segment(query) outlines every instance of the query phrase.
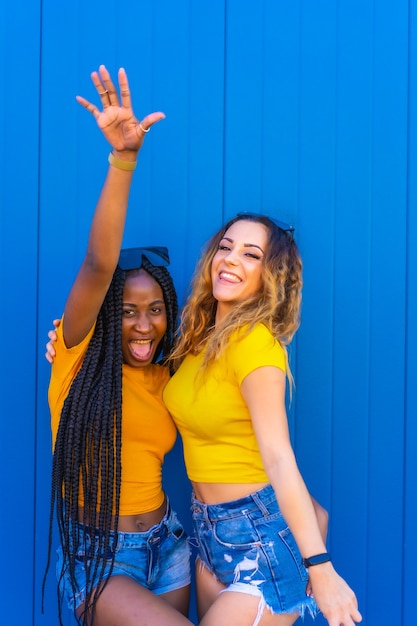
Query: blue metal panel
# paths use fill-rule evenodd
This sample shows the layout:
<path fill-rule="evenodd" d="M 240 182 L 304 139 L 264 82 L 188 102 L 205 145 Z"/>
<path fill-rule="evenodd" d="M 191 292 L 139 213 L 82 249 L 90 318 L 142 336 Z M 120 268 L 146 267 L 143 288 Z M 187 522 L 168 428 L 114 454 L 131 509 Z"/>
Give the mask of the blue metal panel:
<path fill-rule="evenodd" d="M 2 364 L 0 382 L 0 399 L 2 434 L 0 438 L 0 456 L 2 465 L 0 492 L 2 511 L 0 518 L 0 535 L 2 539 L 1 622 L 13 625 L 32 623 L 33 611 L 35 505 L 35 436 L 38 416 L 36 410 L 37 381 L 36 377 L 37 291 L 38 156 L 39 144 L 39 44 L 40 4 L 34 1 L 22 11 L 18 3 L 8 1 L 0 3 L 0 61 L 1 65 L 0 120 L 1 151 L 0 156 L 0 288 L 1 296 L 0 321 L 2 332 Z"/>
<path fill-rule="evenodd" d="M 300 88 L 298 104 L 299 116 L 297 133 L 298 157 L 297 201 L 298 223 L 297 237 L 304 262 L 304 278 L 302 320 L 297 342 L 296 394 L 296 448 L 303 475 L 312 492 L 326 508 L 330 507 L 331 468 L 332 403 L 333 365 L 332 361 L 334 313 L 333 292 L 334 271 L 335 173 L 337 98 L 337 16 L 336 5 L 325 13 L 314 11 L 313 6 L 304 5 L 300 15 L 300 58 L 293 70 L 299 73 Z M 320 443 L 314 454 L 310 453 L 312 441 Z"/>
<path fill-rule="evenodd" d="M 372 3 L 344 2 L 339 5 L 338 25 L 336 149 L 334 243 L 334 268 L 333 379 L 332 402 L 333 417 L 332 440 L 332 495 L 331 518 L 336 521 L 332 526 L 332 548 L 336 563 L 357 593 L 363 614 L 368 620 L 367 603 L 367 574 L 366 570 L 368 485 L 364 478 L 367 474 L 368 425 L 369 327 L 369 257 L 371 182 L 372 103 L 373 19 Z M 343 524 L 336 522 L 343 519 Z"/>
<path fill-rule="evenodd" d="M 368 604 L 369 615 L 377 616 L 389 623 L 396 623 L 402 606 L 403 570 L 401 555 L 403 543 L 404 426 L 405 408 L 404 387 L 406 302 L 405 298 L 406 278 L 407 160 L 408 2 L 399 2 L 393 14 L 391 7 L 375 4 L 374 33 L 374 67 L 373 78 L 374 100 L 373 112 L 371 246 L 370 286 L 371 290 L 369 341 L 371 356 L 369 376 L 369 459 Z M 373 572 L 385 570 L 389 562 L 389 583 L 392 602 L 381 608 L 381 591 L 377 576 L 371 574 L 370 563 Z M 395 221 L 394 229 L 391 218 Z"/>
<path fill-rule="evenodd" d="M 296 135 L 299 156 L 297 185 L 298 239 L 304 263 L 304 278 L 302 320 L 296 347 L 296 392 L 295 401 L 296 421 L 295 444 L 301 470 L 311 492 L 330 512 L 330 531 L 335 527 L 331 496 L 333 462 L 332 439 L 334 424 L 332 385 L 334 381 L 333 346 L 335 317 L 334 302 L 334 272 L 336 201 L 336 127 L 338 111 L 337 90 L 337 46 L 338 24 L 337 4 L 330 5 L 326 11 L 315 11 L 313 5 L 304 2 L 300 14 L 300 58 L 293 70 L 299 74 L 299 117 Z M 342 563 L 335 558 L 336 569 L 341 570 Z M 326 623 L 324 619 L 319 618 L 318 623 Z"/>
<path fill-rule="evenodd" d="M 405 425 L 404 438 L 405 442 L 404 483 L 404 505 L 403 514 L 404 532 L 403 555 L 403 584 L 402 623 L 409 626 L 416 622 L 415 592 L 417 581 L 416 566 L 417 544 L 417 480 L 416 461 L 417 439 L 417 322 L 417 204 L 417 49 L 415 33 L 417 32 L 417 20 L 416 1 L 410 4 L 409 51 L 409 96 L 408 101 L 409 135 L 408 196 L 408 207 L 406 223 L 407 230 L 406 241 L 407 256 L 406 275 L 407 286 L 406 299 L 406 310 L 405 397 Z"/>
<path fill-rule="evenodd" d="M 227 2 L 226 27 L 225 92 L 225 120 L 224 206 L 226 219 L 243 210 L 255 211 L 261 208 L 262 161 L 261 156 L 262 152 L 263 68 L 263 29 L 264 25 L 262 4 L 255 12 L 253 4 L 250 0 L 232 0 Z"/>

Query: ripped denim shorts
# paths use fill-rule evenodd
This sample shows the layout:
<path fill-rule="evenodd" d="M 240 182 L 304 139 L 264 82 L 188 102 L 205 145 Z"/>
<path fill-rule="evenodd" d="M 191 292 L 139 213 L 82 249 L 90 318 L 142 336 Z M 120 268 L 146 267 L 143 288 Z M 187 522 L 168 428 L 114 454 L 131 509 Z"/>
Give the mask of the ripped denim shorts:
<path fill-rule="evenodd" d="M 161 522 L 153 526 L 147 532 L 118 532 L 114 548 L 115 558 L 111 576 L 123 575 L 131 578 L 144 587 L 158 595 L 190 585 L 191 576 L 190 571 L 190 548 L 187 536 L 183 527 L 168 502 L 167 511 Z M 72 589 L 71 581 L 66 571 L 62 572 L 63 558 L 61 546 L 57 549 L 58 560 L 56 570 L 61 594 L 65 598 L 70 609 L 75 610 L 85 599 L 86 577 L 84 566 L 85 555 L 88 545 L 90 528 L 78 522 L 79 538 L 75 569 L 76 589 Z M 105 559 L 107 563 L 105 568 L 104 579 L 106 579 L 110 571 L 111 555 L 97 556 L 95 558 Z M 111 541 L 116 533 L 111 530 Z"/>
<path fill-rule="evenodd" d="M 306 588 L 308 581 L 308 573 L 302 562 L 302 558 L 294 538 L 279 508 L 272 486 L 268 486 L 239 500 L 219 504 L 209 505 L 202 503 L 193 497 L 191 510 L 200 558 L 203 563 L 228 590 L 246 593 L 263 598 L 267 608 L 273 613 L 279 614 L 298 613 L 302 616 L 307 609 L 313 617 L 318 610 L 314 599 L 306 594 Z"/>

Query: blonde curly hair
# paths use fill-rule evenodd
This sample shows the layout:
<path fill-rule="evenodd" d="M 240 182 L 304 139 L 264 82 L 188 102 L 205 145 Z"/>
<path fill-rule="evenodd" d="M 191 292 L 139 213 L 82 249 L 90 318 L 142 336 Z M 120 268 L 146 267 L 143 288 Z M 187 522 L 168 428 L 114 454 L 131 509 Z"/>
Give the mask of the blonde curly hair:
<path fill-rule="evenodd" d="M 175 347 L 170 357 L 176 370 L 187 354 L 197 355 L 206 347 L 203 368 L 223 352 L 232 333 L 247 326 L 248 333 L 256 324 L 263 323 L 286 351 L 286 347 L 290 342 L 299 326 L 300 316 L 302 281 L 302 261 L 296 244 L 293 238 L 293 232 L 264 215 L 246 214 L 239 214 L 224 225 L 207 243 L 195 271 L 191 284 L 191 290 L 182 313 Z M 261 289 L 250 298 L 236 303 L 231 312 L 219 325 L 215 326 L 217 303 L 213 295 L 211 273 L 212 261 L 227 230 L 236 222 L 242 220 L 246 220 L 264 225 L 268 232 L 268 240 L 263 262 L 263 279 Z M 288 367 L 288 373 L 291 381 L 291 375 Z"/>

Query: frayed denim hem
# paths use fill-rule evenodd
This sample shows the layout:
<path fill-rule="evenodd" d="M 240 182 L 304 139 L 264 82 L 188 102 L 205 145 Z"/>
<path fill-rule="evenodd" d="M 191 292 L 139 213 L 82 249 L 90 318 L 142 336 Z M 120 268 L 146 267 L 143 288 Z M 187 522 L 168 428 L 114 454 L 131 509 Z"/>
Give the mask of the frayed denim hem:
<path fill-rule="evenodd" d="M 297 614 L 302 620 L 307 612 L 314 620 L 319 612 L 316 602 L 312 597 L 306 595 L 306 599 L 292 608 L 280 613 L 274 611 L 272 607 L 266 603 L 265 599 L 262 592 L 259 587 L 246 583 L 236 582 L 219 592 L 221 593 L 230 592 L 228 591 L 243 593 L 259 598 L 258 612 L 255 620 L 252 626 L 258 626 L 263 614 L 264 610 L 268 610 L 272 614 Z"/>

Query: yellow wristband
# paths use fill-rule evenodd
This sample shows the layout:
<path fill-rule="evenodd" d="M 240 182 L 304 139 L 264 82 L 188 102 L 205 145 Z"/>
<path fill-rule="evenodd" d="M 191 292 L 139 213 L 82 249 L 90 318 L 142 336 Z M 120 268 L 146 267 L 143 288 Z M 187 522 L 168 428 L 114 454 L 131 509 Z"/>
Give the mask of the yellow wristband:
<path fill-rule="evenodd" d="M 116 168 L 126 171 L 131 171 L 135 170 L 137 162 L 135 161 L 128 161 L 122 160 L 114 156 L 112 150 L 109 154 L 108 160 L 111 165 Z"/>

